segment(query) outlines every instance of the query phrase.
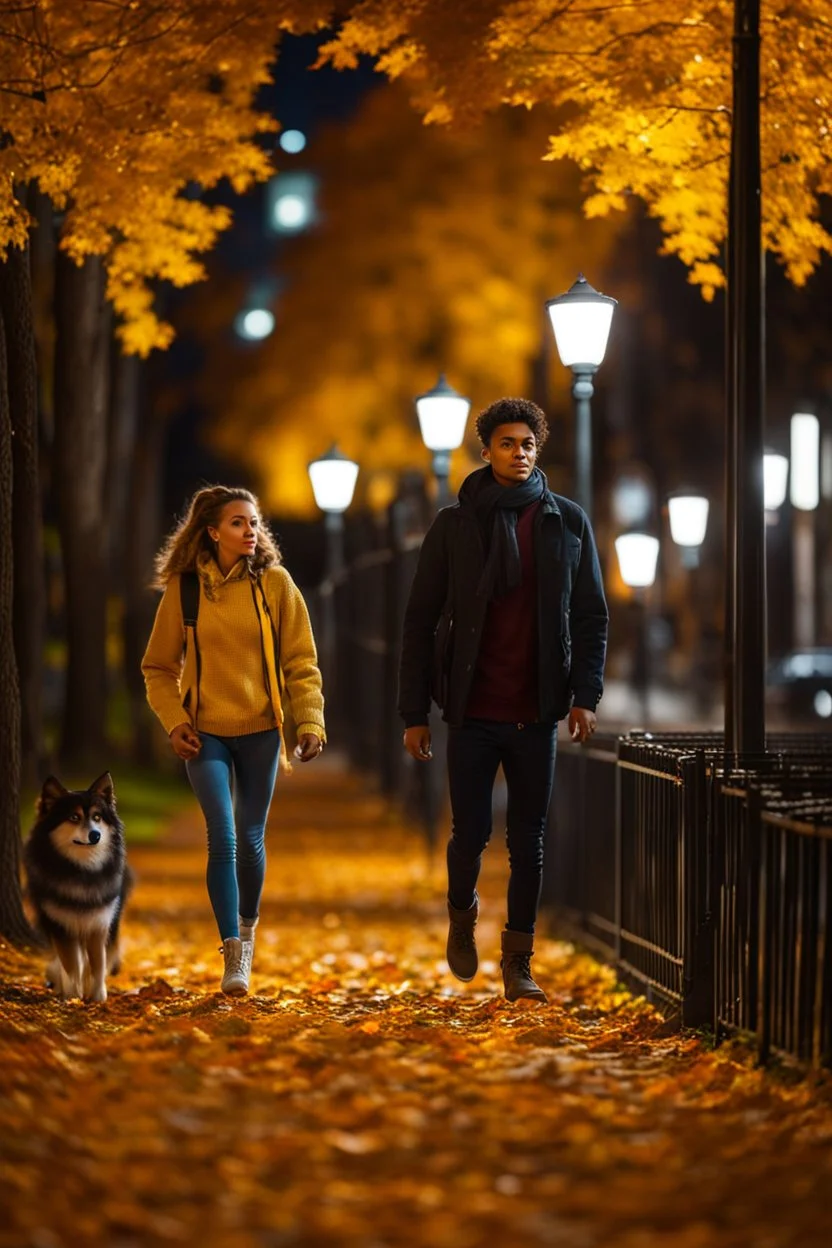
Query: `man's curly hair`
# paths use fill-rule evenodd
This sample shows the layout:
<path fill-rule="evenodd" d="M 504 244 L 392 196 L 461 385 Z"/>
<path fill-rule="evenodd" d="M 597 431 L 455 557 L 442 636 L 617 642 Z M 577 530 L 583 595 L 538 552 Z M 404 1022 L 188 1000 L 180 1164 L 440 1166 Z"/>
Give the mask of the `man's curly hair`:
<path fill-rule="evenodd" d="M 488 447 L 495 429 L 501 425 L 513 423 L 526 423 L 534 434 L 538 451 L 543 447 L 549 435 L 549 427 L 544 413 L 540 407 L 530 400 L 522 398 L 508 397 L 497 400 L 482 411 L 477 418 L 475 428 L 483 446 Z"/>

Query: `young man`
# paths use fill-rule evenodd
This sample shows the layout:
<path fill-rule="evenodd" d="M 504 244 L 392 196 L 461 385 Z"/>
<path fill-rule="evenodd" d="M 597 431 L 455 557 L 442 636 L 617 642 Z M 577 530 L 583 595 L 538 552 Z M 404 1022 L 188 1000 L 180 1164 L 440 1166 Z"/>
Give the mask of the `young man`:
<path fill-rule="evenodd" d="M 486 466 L 466 478 L 457 505 L 441 510 L 424 538 L 405 615 L 400 671 L 399 710 L 405 722 L 404 745 L 412 758 L 431 760 L 429 717 L 431 694 L 450 725 L 447 756 L 453 824 L 447 851 L 449 932 L 446 958 L 455 976 L 468 983 L 479 966 L 474 933 L 480 907 L 476 887 L 483 852 L 492 832 L 492 790 L 498 767 L 502 763 L 507 787 L 507 841 L 509 853 L 508 922 L 502 934 L 502 969 L 506 998 L 547 1000 L 529 969 L 542 879 L 544 833 L 554 774 L 557 721 L 568 715 L 572 739 L 586 741 L 596 729 L 595 709 L 602 693 L 608 616 L 594 538 L 587 516 L 574 502 L 551 493 L 536 460 L 549 432 L 543 411 L 529 400 L 505 397 L 482 411 L 476 425 Z"/>

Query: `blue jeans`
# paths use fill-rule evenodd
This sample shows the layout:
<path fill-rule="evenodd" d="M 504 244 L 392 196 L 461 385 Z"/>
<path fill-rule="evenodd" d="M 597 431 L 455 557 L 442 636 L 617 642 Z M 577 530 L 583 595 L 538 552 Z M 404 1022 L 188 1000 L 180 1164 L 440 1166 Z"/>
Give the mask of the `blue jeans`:
<path fill-rule="evenodd" d="M 225 737 L 200 732 L 202 747 L 200 755 L 186 763 L 188 777 L 206 819 L 208 846 L 207 888 L 221 938 L 239 937 L 239 915 L 250 920 L 258 916 L 266 863 L 264 839 L 266 821 L 275 783 L 281 738 L 277 728 L 241 736 Z"/>
<path fill-rule="evenodd" d="M 508 890 L 508 930 L 534 934 L 542 881 L 545 827 L 554 778 L 557 726 L 535 723 L 522 725 L 478 719 L 466 719 L 460 727 L 449 727 L 447 758 L 453 827 L 447 850 L 449 901 L 456 909 L 467 909 L 473 904 L 482 855 L 492 833 L 492 793 L 498 767 L 502 764 L 507 788 L 507 818 L 506 835 L 510 866 Z"/>

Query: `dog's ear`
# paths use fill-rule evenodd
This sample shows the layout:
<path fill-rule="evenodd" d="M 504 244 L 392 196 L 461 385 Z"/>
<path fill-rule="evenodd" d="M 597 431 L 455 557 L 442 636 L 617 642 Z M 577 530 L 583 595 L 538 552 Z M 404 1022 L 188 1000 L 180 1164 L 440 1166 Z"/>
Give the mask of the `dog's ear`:
<path fill-rule="evenodd" d="M 109 772 L 105 772 L 95 780 L 88 790 L 93 796 L 99 796 L 110 805 L 115 806 L 115 797 L 113 784 L 111 776 Z"/>
<path fill-rule="evenodd" d="M 58 799 L 64 796 L 69 792 L 56 777 L 50 775 L 44 782 L 40 796 L 35 803 L 37 815 L 45 815 Z"/>

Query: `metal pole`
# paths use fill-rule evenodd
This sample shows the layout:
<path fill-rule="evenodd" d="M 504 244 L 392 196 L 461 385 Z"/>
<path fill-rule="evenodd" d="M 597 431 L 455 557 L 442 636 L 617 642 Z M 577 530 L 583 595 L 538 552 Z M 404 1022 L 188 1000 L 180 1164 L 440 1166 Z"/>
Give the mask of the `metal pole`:
<path fill-rule="evenodd" d="M 732 142 L 729 190 L 733 236 L 729 241 L 728 314 L 732 337 L 728 344 L 730 386 L 726 438 L 728 473 L 727 509 L 730 522 L 733 507 L 733 563 L 729 596 L 732 615 L 730 642 L 732 649 L 733 697 L 726 700 L 726 743 L 731 750 L 748 754 L 765 750 L 765 666 L 766 654 L 765 537 L 762 470 L 764 419 L 764 271 L 761 224 L 760 112 L 760 0 L 735 0 L 734 64 Z"/>
<path fill-rule="evenodd" d="M 592 446 L 591 401 L 594 391 L 592 378 L 595 370 L 574 368 L 572 391 L 574 403 L 575 425 L 575 499 L 591 519 L 592 511 Z"/>
<path fill-rule="evenodd" d="M 641 591 L 636 590 L 635 594 L 638 607 L 638 624 L 634 668 L 634 682 L 640 705 L 643 728 L 648 729 L 650 720 L 650 656 L 649 633 L 649 610 L 647 600 L 647 590 Z"/>
<path fill-rule="evenodd" d="M 451 499 L 449 485 L 450 451 L 434 451 L 432 465 L 437 487 L 436 494 L 436 510 L 450 505 Z"/>
<path fill-rule="evenodd" d="M 344 568 L 344 518 L 341 512 L 327 511 L 325 515 L 326 547 L 326 577 L 331 579 L 341 574 Z"/>
<path fill-rule="evenodd" d="M 344 520 L 341 512 L 326 512 L 324 516 L 326 541 L 324 578 L 320 588 L 322 614 L 321 667 L 330 695 L 330 700 L 337 709 L 339 703 L 336 672 L 337 625 L 335 603 L 336 588 L 344 570 Z"/>

